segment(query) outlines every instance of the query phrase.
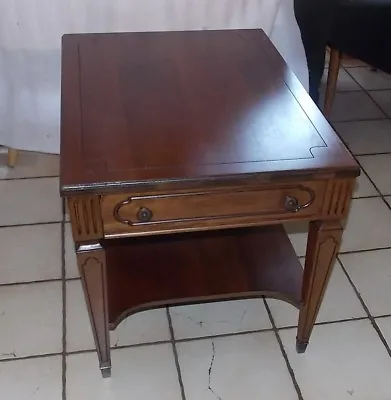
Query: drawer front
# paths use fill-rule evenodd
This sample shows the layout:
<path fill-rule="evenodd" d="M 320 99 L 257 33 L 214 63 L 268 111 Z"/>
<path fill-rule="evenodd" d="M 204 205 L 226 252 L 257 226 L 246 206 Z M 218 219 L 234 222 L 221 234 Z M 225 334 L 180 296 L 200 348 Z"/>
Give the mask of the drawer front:
<path fill-rule="evenodd" d="M 156 194 L 151 195 L 121 194 L 103 196 L 101 203 L 105 236 L 143 234 L 172 231 L 194 230 L 228 226 L 243 226 L 251 224 L 261 224 L 272 219 L 280 220 L 299 219 L 320 214 L 327 184 L 325 181 L 313 181 L 300 184 L 290 184 L 239 190 L 233 189 L 199 192 Z"/>

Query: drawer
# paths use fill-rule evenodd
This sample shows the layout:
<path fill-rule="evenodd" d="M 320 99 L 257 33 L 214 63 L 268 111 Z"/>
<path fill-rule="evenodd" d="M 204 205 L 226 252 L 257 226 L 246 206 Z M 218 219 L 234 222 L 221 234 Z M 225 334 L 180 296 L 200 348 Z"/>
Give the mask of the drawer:
<path fill-rule="evenodd" d="M 173 193 L 142 195 L 138 194 L 116 194 L 102 196 L 101 203 L 105 236 L 123 235 L 127 233 L 132 234 L 154 233 L 158 232 L 192 230 L 230 226 L 242 226 L 260 224 L 271 219 L 284 220 L 303 218 L 321 213 L 322 205 L 326 188 L 326 181 L 313 181 L 300 184 L 282 184 L 259 187 L 255 188 L 218 190 L 182 193 Z"/>

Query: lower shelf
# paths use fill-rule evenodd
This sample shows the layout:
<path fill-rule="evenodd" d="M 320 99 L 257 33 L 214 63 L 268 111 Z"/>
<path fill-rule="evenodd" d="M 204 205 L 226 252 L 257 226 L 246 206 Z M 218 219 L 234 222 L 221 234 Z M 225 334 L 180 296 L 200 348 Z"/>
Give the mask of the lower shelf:
<path fill-rule="evenodd" d="M 302 268 L 282 225 L 266 227 L 180 234 L 163 236 L 109 240 L 103 242 L 107 254 L 108 296 L 110 329 L 114 329 L 127 316 L 139 310 L 173 304 L 183 304 L 230 299 L 257 297 L 262 296 L 278 298 L 299 307 L 302 281 Z"/>

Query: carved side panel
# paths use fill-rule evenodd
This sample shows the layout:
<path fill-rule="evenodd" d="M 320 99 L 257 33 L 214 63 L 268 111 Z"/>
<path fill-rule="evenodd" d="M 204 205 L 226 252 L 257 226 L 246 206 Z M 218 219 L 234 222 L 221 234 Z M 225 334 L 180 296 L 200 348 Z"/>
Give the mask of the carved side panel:
<path fill-rule="evenodd" d="M 354 188 L 356 182 L 355 179 L 344 179 L 342 180 L 333 180 L 329 181 L 326 192 L 325 200 L 323 208 L 323 216 L 328 217 L 339 219 L 344 218 L 348 213 L 352 195 Z"/>
<path fill-rule="evenodd" d="M 68 199 L 68 205 L 72 228 L 74 242 L 89 241 L 103 238 L 103 227 L 100 204 L 100 196 L 76 196 Z"/>

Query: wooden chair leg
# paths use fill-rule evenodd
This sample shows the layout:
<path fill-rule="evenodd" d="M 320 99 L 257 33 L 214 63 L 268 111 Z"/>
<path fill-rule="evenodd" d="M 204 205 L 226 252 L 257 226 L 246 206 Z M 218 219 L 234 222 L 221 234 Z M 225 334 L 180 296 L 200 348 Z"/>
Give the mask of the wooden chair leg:
<path fill-rule="evenodd" d="M 8 166 L 11 167 L 15 167 L 19 153 L 19 151 L 15 149 L 11 148 L 9 148 L 8 151 Z"/>
<path fill-rule="evenodd" d="M 340 51 L 333 49 L 330 50 L 330 55 L 329 68 L 327 82 L 325 97 L 324 110 L 324 114 L 326 118 L 330 117 L 334 99 L 336 90 L 339 71 L 341 65 L 341 61 L 342 55 Z"/>

